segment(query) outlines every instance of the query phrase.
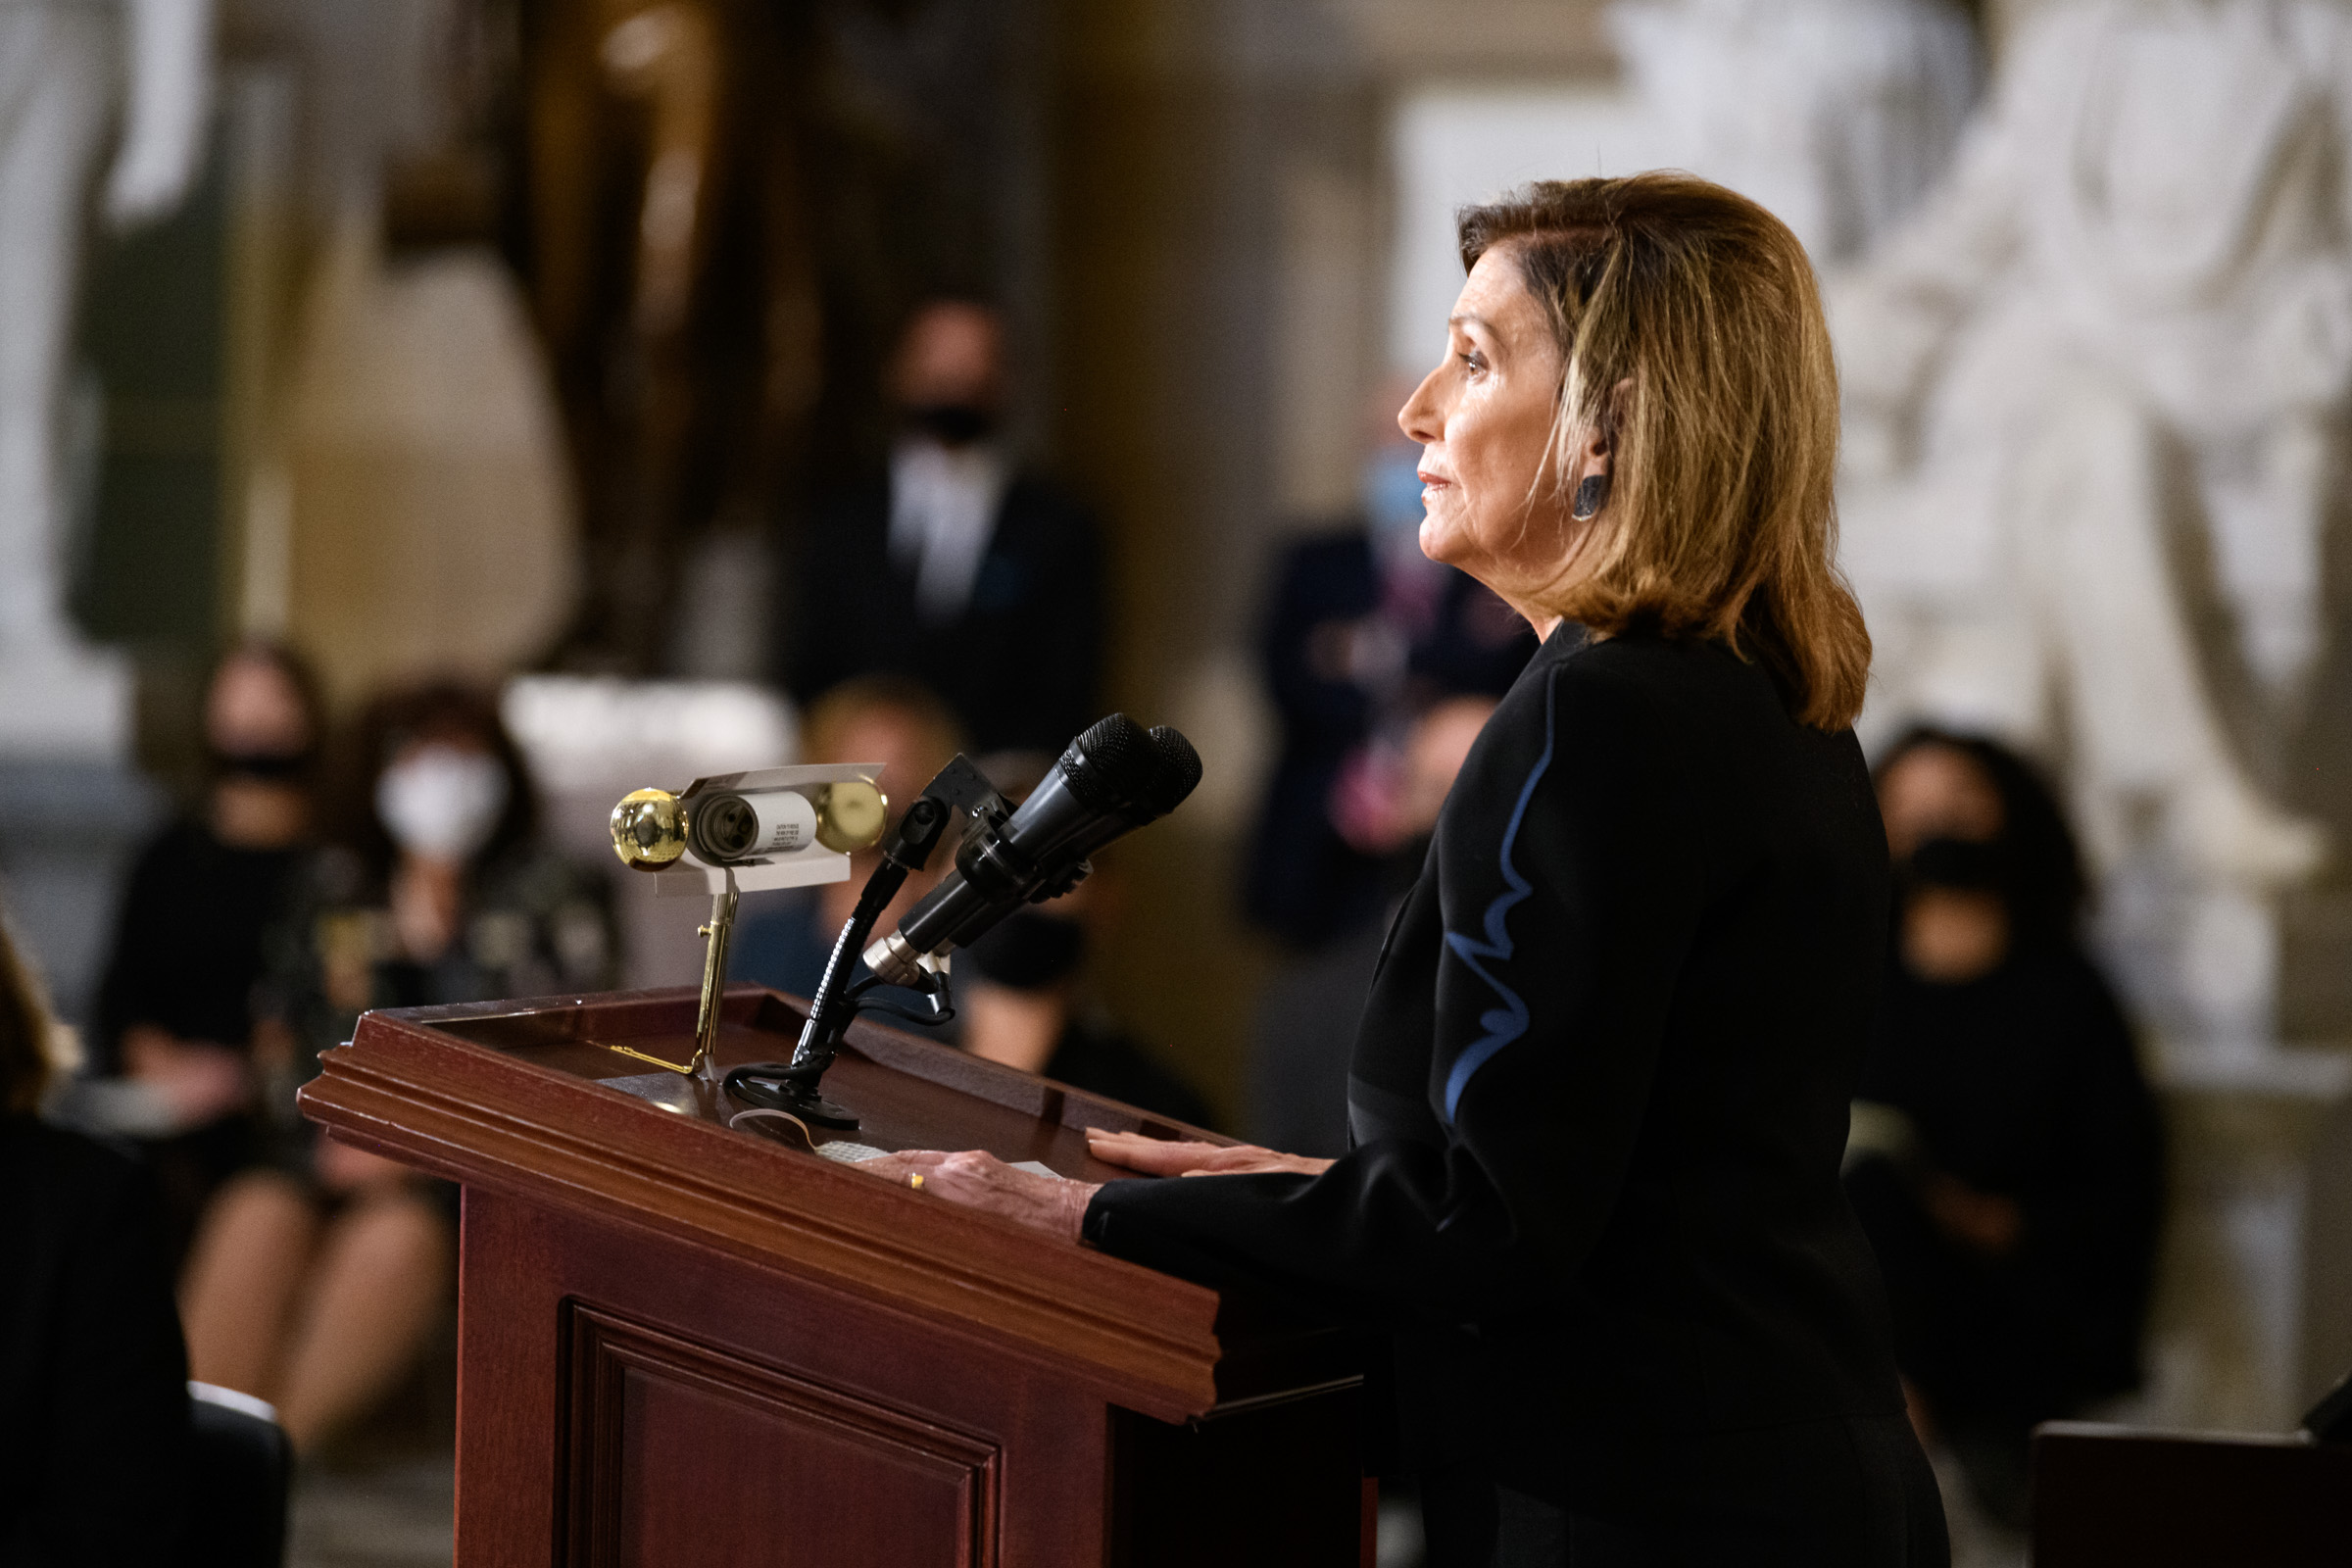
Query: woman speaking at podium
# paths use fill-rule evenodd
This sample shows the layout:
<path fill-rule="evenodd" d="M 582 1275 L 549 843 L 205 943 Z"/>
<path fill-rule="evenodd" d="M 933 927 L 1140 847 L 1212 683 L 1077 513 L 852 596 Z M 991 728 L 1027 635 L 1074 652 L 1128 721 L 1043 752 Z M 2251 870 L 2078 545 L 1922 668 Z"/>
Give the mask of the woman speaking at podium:
<path fill-rule="evenodd" d="M 1814 277 L 1796 238 L 1755 203 L 1688 175 L 1544 183 L 1460 218 L 1467 279 L 1450 321 L 1448 351 L 1398 416 L 1424 452 L 1423 551 L 1483 580 L 1532 623 L 1544 645 L 1485 727 L 1446 803 L 1425 869 L 1392 928 L 1362 1018 L 1348 1084 L 1352 1152 L 1338 1160 L 1097 1134 L 1097 1156 L 1166 1180 L 1065 1183 L 1008 1170 L 984 1154 L 909 1154 L 876 1165 L 934 1194 L 1061 1229 L 1114 1254 L 1215 1285 L 1247 1278 L 1393 1333 L 1403 1463 L 1421 1480 L 1432 1564 L 1927 1565 L 1949 1556 L 1935 1482 L 1905 1418 L 1874 1259 L 1839 1189 L 1838 1166 L 1887 938 L 1888 855 L 1852 721 L 1862 705 L 1870 642 L 1833 561 L 1838 390 Z"/>

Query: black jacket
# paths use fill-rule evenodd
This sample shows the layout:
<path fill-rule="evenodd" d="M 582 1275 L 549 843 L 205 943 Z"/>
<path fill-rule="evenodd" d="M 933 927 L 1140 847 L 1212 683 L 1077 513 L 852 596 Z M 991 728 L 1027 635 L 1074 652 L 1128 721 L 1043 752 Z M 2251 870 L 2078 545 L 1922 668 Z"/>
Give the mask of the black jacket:
<path fill-rule="evenodd" d="M 1057 753 L 1097 717 L 1104 591 L 1098 533 L 1090 516 L 1054 487 L 1028 476 L 1016 477 L 1004 494 L 965 611 L 953 622 L 925 625 L 916 609 L 914 574 L 892 564 L 888 549 L 890 502 L 887 476 L 879 475 L 833 497 L 809 518 L 794 580 L 796 608 L 786 631 L 786 685 L 804 703 L 853 675 L 888 672 L 914 677 L 940 696 L 963 722 L 976 752 L 1015 749 Z"/>
<path fill-rule="evenodd" d="M 169 1278 L 164 1270 L 155 1195 L 142 1167 L 95 1142 L 23 1116 L 0 1116 L 0 1562 L 15 1568 L 145 1568 L 174 1561 L 182 1523 L 189 1430 L 185 1356 Z"/>
<path fill-rule="evenodd" d="M 1397 1332 L 1400 1411 L 1416 1467 L 1475 1467 L 1539 1495 L 1562 1496 L 1564 1474 L 1638 1433 L 1712 1433 L 1901 1410 L 1876 1267 L 1838 1180 L 1848 1109 L 1878 993 L 1889 895 L 1886 845 L 1863 757 L 1850 733 L 1823 734 L 1795 722 L 1767 672 L 1721 648 L 1632 636 L 1591 644 L 1565 626 L 1541 649 L 1483 732 L 1447 801 L 1425 870 L 1393 924 L 1358 1037 L 1348 1087 L 1353 1150 L 1319 1178 L 1274 1175 L 1108 1183 L 1089 1206 L 1087 1237 L 1116 1254 L 1211 1282 L 1247 1277 Z"/>

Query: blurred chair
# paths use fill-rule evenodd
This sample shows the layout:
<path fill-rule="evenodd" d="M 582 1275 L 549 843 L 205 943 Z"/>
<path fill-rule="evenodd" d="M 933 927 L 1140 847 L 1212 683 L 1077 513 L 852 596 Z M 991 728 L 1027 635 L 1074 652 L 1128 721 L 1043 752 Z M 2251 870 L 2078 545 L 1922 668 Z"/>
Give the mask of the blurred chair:
<path fill-rule="evenodd" d="M 292 1448 L 270 1404 L 234 1391 L 190 1381 L 190 1525 L 184 1568 L 279 1568 L 284 1560 Z"/>

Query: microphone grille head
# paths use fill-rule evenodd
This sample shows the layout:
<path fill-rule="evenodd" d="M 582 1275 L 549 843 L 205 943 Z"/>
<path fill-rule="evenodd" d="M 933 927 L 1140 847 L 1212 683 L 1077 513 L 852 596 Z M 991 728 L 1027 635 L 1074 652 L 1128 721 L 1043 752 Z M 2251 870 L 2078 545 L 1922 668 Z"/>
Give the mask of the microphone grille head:
<path fill-rule="evenodd" d="M 1160 815 L 1171 811 L 1191 794 L 1203 777 L 1203 767 L 1197 751 L 1183 734 L 1171 726 L 1159 725 L 1148 732 L 1156 753 L 1157 766 L 1153 780 L 1146 798 L 1151 808 Z"/>
<path fill-rule="evenodd" d="M 1066 776 L 1071 794 L 1089 809 L 1111 809 L 1151 788 L 1162 765 L 1159 751 L 1152 735 L 1123 713 L 1114 712 L 1098 721 L 1072 742 L 1056 766 Z"/>

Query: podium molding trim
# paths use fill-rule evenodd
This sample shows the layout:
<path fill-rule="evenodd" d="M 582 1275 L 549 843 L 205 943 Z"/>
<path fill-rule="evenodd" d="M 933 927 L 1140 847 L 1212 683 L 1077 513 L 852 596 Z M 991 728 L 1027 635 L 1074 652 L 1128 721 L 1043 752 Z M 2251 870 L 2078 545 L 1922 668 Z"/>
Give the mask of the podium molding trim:
<path fill-rule="evenodd" d="M 1074 1364 L 1108 1400 L 1163 1420 L 1182 1421 L 1255 1396 L 1245 1363 L 1220 1365 L 1217 1294 L 1004 1220 L 939 1202 L 845 1166 L 709 1122 L 662 1112 L 642 1100 L 490 1043 L 509 1020 L 573 1016 L 692 1032 L 698 993 L 677 989 L 366 1013 L 349 1045 L 320 1054 L 320 1074 L 301 1092 L 302 1110 L 339 1138 L 465 1184 L 539 1202 L 586 1208 L 848 1294 L 902 1302 L 923 1318 L 1067 1374 Z M 1213 1138 L 897 1031 L 860 1023 L 848 1032 L 845 1054 L 1071 1127 L 1141 1128 Z M 736 986 L 725 993 L 721 1038 L 766 1009 L 799 1004 L 761 988 Z"/>

